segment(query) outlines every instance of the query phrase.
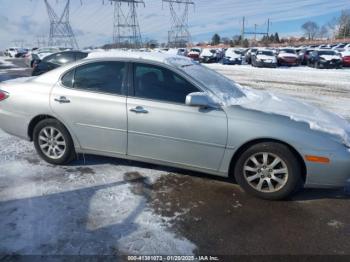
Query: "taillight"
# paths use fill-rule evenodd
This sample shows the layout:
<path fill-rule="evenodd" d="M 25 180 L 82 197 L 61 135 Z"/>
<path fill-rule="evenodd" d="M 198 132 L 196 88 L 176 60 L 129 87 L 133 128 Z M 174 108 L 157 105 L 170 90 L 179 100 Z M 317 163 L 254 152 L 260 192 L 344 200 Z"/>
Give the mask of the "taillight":
<path fill-rule="evenodd" d="M 9 96 L 7 92 L 0 90 L 0 101 L 2 101 L 8 98 Z"/>

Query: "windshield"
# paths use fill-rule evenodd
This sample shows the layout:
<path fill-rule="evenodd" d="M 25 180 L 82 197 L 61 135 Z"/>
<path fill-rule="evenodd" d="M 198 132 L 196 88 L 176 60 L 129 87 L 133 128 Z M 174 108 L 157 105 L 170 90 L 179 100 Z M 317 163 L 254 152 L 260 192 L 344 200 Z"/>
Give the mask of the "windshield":
<path fill-rule="evenodd" d="M 295 50 L 291 49 L 284 49 L 280 50 L 280 53 L 284 53 L 295 54 L 296 53 Z"/>
<path fill-rule="evenodd" d="M 258 54 L 259 55 L 274 56 L 273 52 L 271 51 L 258 51 L 257 55 Z"/>
<path fill-rule="evenodd" d="M 224 105 L 231 105 L 237 103 L 237 100 L 245 96 L 243 91 L 242 91 L 240 86 L 233 81 L 214 71 L 206 67 L 199 64 L 195 64 L 193 63 L 180 67 L 181 70 L 200 84 L 208 89 L 212 94 L 211 94 L 214 101 L 220 103 L 224 103 Z"/>
<path fill-rule="evenodd" d="M 337 53 L 333 51 L 319 51 L 319 53 L 318 51 L 319 55 L 331 55 L 332 56 L 337 55 Z"/>

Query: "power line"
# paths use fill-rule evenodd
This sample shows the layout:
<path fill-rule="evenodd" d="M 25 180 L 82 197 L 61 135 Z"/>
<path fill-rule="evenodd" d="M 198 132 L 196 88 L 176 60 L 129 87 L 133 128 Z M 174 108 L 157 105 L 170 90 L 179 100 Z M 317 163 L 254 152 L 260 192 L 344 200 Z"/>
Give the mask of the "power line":
<path fill-rule="evenodd" d="M 171 28 L 168 34 L 168 47 L 186 47 L 191 41 L 191 35 L 189 31 L 188 16 L 189 18 L 189 6 L 193 5 L 194 7 L 195 3 L 189 0 L 163 0 L 161 1 L 169 4 L 171 16 Z M 176 4 L 179 9 L 176 9 Z"/>
<path fill-rule="evenodd" d="M 142 39 L 136 10 L 139 4 L 145 6 L 144 0 L 109 0 L 113 3 L 114 1 L 114 10 L 113 33 L 113 43 L 116 48 L 131 48 L 136 49 L 142 47 Z"/>
<path fill-rule="evenodd" d="M 48 45 L 51 46 L 61 46 L 73 48 L 78 50 L 78 44 L 75 37 L 74 33 L 70 24 L 70 0 L 66 0 L 66 4 L 61 16 L 58 16 L 53 7 L 49 4 L 48 0 L 44 0 L 49 18 L 50 22 L 50 29 Z"/>

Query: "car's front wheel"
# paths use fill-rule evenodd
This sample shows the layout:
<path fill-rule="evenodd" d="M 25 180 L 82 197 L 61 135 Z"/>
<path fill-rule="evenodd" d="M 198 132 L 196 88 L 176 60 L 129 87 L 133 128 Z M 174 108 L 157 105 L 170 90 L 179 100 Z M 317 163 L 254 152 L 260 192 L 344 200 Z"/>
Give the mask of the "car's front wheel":
<path fill-rule="evenodd" d="M 278 200 L 286 198 L 298 190 L 302 184 L 302 175 L 300 163 L 292 151 L 285 145 L 278 143 L 268 142 L 253 145 L 244 151 L 240 156 L 236 164 L 234 172 L 235 178 L 238 183 L 245 191 L 263 199 Z"/>
<path fill-rule="evenodd" d="M 33 138 L 35 147 L 37 152 L 43 160 L 51 164 L 58 165 L 62 165 L 67 164 L 73 160 L 75 156 L 74 144 L 70 135 L 68 131 L 63 124 L 58 121 L 54 119 L 45 119 L 40 122 L 35 126 L 33 134 Z"/>

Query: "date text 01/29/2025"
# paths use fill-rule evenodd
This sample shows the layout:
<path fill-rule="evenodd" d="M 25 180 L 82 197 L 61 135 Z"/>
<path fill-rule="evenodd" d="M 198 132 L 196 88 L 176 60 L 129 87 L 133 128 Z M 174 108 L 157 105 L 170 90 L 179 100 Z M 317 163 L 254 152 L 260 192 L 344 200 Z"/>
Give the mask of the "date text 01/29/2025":
<path fill-rule="evenodd" d="M 128 261 L 219 261 L 219 258 L 214 256 L 209 256 L 203 255 L 205 256 L 129 256 L 127 257 Z"/>

